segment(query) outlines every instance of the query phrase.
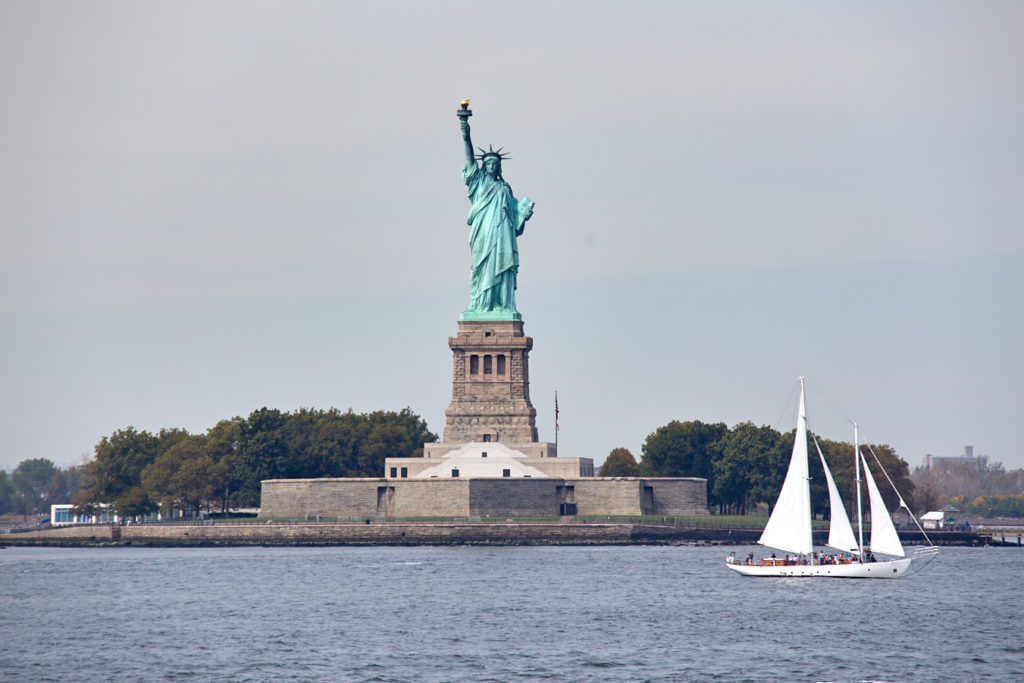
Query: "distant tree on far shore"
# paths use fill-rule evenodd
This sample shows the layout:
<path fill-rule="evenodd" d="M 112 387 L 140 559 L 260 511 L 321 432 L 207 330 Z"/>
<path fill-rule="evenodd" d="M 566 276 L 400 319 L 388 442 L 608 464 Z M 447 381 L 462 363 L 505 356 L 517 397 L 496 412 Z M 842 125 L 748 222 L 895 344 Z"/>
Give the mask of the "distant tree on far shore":
<path fill-rule="evenodd" d="M 0 470 L 0 514 L 17 511 L 19 508 L 19 503 L 13 486 L 5 470 Z"/>
<path fill-rule="evenodd" d="M 619 447 L 612 450 L 602 465 L 598 473 L 599 477 L 634 477 L 639 475 L 639 466 L 633 454 L 627 449 L 623 447 Z"/>
<path fill-rule="evenodd" d="M 990 461 L 987 456 L 981 455 L 969 462 L 957 461 L 938 461 L 929 469 L 919 468 L 911 475 L 916 485 L 933 489 L 937 496 L 955 497 L 962 496 L 972 500 L 978 496 L 1016 495 L 1024 491 L 1024 469 L 1006 470 L 1002 463 Z"/>
<path fill-rule="evenodd" d="M 950 498 L 947 504 L 951 504 L 961 510 L 963 516 L 990 518 L 1004 517 L 1015 518 L 1024 518 L 1024 494 L 1010 495 L 997 495 L 988 496 L 979 496 L 970 501 L 964 496 Z"/>
<path fill-rule="evenodd" d="M 949 504 L 956 506 L 965 516 L 988 517 L 1024 517 L 1024 469 L 1006 470 L 1002 463 L 990 461 L 987 456 L 981 455 L 969 462 L 957 461 L 938 461 L 929 469 L 919 468 L 910 476 L 923 495 L 915 496 L 918 511 L 938 510 Z"/>
<path fill-rule="evenodd" d="M 43 458 L 33 458 L 21 462 L 13 472 L 10 481 L 14 496 L 14 511 L 32 514 L 49 514 L 51 504 L 67 502 L 77 489 L 80 472 L 77 466 L 61 470 L 50 460 Z"/>

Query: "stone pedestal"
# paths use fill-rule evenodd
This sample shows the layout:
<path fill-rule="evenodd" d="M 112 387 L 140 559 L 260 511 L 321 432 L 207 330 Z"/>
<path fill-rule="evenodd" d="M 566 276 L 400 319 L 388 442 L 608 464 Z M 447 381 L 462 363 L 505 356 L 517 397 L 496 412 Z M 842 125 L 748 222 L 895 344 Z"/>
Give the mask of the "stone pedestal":
<path fill-rule="evenodd" d="M 533 344 L 532 338 L 524 336 L 522 320 L 459 320 L 457 336 L 448 338 L 453 354 L 452 401 L 445 412 L 446 422 L 442 439 L 447 444 L 474 442 L 532 443 L 538 442 L 535 410 L 530 401 L 529 386 L 528 356 Z"/>

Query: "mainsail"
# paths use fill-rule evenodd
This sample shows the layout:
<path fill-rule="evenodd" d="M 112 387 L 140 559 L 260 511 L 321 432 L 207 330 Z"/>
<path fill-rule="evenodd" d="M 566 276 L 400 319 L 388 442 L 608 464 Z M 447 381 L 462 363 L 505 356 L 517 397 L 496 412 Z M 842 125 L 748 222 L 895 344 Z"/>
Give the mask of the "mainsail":
<path fill-rule="evenodd" d="M 829 493 L 830 509 L 830 525 L 827 545 L 837 549 L 849 552 L 857 552 L 858 544 L 841 498 L 836 485 L 820 448 L 815 440 L 815 444 L 824 471 Z"/>
<path fill-rule="evenodd" d="M 763 545 L 799 554 L 811 554 L 813 547 L 811 521 L 811 504 L 809 484 L 806 420 L 803 381 L 801 377 L 801 389 L 797 427 L 791 458 L 787 474 L 774 509 L 758 542 Z"/>
<path fill-rule="evenodd" d="M 863 456 L 859 455 L 862 461 L 868 488 L 871 516 L 871 526 L 870 549 L 874 552 L 903 557 L 905 552 L 884 502 Z"/>

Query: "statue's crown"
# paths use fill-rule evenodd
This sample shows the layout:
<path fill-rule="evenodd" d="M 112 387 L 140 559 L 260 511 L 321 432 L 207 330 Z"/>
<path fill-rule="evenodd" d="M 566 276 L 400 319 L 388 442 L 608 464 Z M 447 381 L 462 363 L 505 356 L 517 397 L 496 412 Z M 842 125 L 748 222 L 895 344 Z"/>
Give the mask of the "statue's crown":
<path fill-rule="evenodd" d="M 478 147 L 481 153 L 475 157 L 481 161 L 489 157 L 495 157 L 501 160 L 511 159 L 503 151 L 503 147 L 495 151 L 491 145 L 489 145 L 489 150 Z"/>

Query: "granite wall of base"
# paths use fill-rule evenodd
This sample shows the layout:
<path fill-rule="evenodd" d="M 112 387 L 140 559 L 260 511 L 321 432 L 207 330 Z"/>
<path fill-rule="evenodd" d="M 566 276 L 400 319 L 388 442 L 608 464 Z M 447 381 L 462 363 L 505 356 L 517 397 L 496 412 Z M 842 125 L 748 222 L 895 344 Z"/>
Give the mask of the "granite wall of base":
<path fill-rule="evenodd" d="M 397 480 L 385 480 L 389 491 L 390 503 L 388 507 L 380 512 L 383 516 L 403 518 L 430 517 L 468 517 L 470 513 L 470 485 L 473 480 L 455 478 L 449 479 Z"/>
<path fill-rule="evenodd" d="M 652 494 L 650 498 L 651 507 L 642 514 L 649 515 L 690 516 L 707 514 L 707 480 L 700 478 L 645 478 L 641 480 L 644 487 L 650 487 Z"/>
<path fill-rule="evenodd" d="M 576 503 L 576 514 L 586 516 L 615 515 L 706 515 L 706 480 L 695 478 L 551 478 L 353 479 L 328 478 L 320 479 L 268 480 L 263 482 L 260 517 L 276 519 L 440 518 L 449 517 L 544 516 L 559 515 L 561 503 Z"/>
<path fill-rule="evenodd" d="M 323 478 L 319 479 L 295 479 L 267 480 L 262 482 L 261 517 L 297 519 L 310 519 L 319 516 L 346 518 L 372 517 L 377 515 L 378 501 L 381 486 L 386 482 L 382 479 Z"/>
<path fill-rule="evenodd" d="M 567 481 L 569 485 L 573 486 L 578 515 L 588 516 L 601 515 L 629 515 L 633 516 L 642 514 L 641 507 L 639 479 L 631 478 L 581 478 Z"/>
<path fill-rule="evenodd" d="M 551 516 L 559 514 L 559 507 L 563 499 L 564 482 L 560 479 L 547 479 L 504 478 L 500 479 L 471 479 L 469 506 L 471 516 L 478 517 L 511 516 Z"/>

